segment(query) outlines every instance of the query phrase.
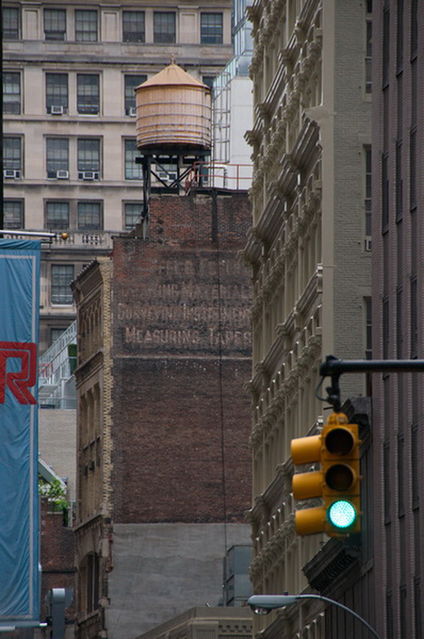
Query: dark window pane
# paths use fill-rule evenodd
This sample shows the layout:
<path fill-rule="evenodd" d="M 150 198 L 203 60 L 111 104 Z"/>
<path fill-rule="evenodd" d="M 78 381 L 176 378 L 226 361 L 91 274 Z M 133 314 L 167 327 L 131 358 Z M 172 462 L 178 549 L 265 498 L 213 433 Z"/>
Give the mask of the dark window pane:
<path fill-rule="evenodd" d="M 101 230 L 101 207 L 99 202 L 78 202 L 78 230 Z"/>
<path fill-rule="evenodd" d="M 78 171 L 93 171 L 98 172 L 100 169 L 100 141 L 97 139 L 78 139 Z"/>
<path fill-rule="evenodd" d="M 145 28 L 144 11 L 123 11 L 123 42 L 145 42 Z"/>
<path fill-rule="evenodd" d="M 67 138 L 47 138 L 46 143 L 47 171 L 47 177 L 56 177 L 57 171 L 69 171 L 69 142 Z"/>
<path fill-rule="evenodd" d="M 69 202 L 57 202 L 47 202 L 46 209 L 46 227 L 50 229 L 60 230 L 69 229 Z"/>
<path fill-rule="evenodd" d="M 21 91 L 20 72 L 3 72 L 3 112 L 7 114 L 20 114 L 21 110 Z"/>
<path fill-rule="evenodd" d="M 388 8 L 383 11 L 383 86 L 387 85 L 389 81 L 390 59 L 390 13 Z"/>
<path fill-rule="evenodd" d="M 44 9 L 44 29 L 45 39 L 50 40 L 61 41 L 65 40 L 66 32 L 66 10 L 62 9 Z"/>
<path fill-rule="evenodd" d="M 139 180 L 142 178 L 141 165 L 135 163 L 135 158 L 137 157 L 138 153 L 135 140 L 125 140 L 125 179 L 134 180 L 134 179 Z"/>
<path fill-rule="evenodd" d="M 23 208 L 23 201 L 19 200 L 4 200 L 4 229 L 24 229 Z"/>
<path fill-rule="evenodd" d="M 154 12 L 154 43 L 176 43 L 176 17 L 174 12 Z"/>
<path fill-rule="evenodd" d="M 63 107 L 64 112 L 68 107 L 68 74 L 64 73 L 46 73 L 46 106 L 48 111 L 50 112 L 52 106 L 57 107 Z"/>
<path fill-rule="evenodd" d="M 73 298 L 70 284 L 74 278 L 74 265 L 51 265 L 51 300 L 52 304 L 58 304 L 69 305 L 73 303 Z"/>
<path fill-rule="evenodd" d="M 388 167 L 388 155 L 384 154 L 382 158 L 382 228 L 383 232 L 387 229 L 389 221 L 389 190 Z"/>
<path fill-rule="evenodd" d="M 20 137 L 5 137 L 3 141 L 4 165 L 3 163 L 4 169 L 15 170 L 22 170 L 22 142 Z"/>
<path fill-rule="evenodd" d="M 147 75 L 143 74 L 144 75 L 125 75 L 125 112 L 128 116 L 131 112 L 130 109 L 135 109 L 136 105 L 135 92 L 135 88 L 147 80 Z"/>
<path fill-rule="evenodd" d="M 126 230 L 130 230 L 134 228 L 139 221 L 140 223 L 142 208 L 142 203 L 125 203 L 125 220 L 124 222 Z"/>
<path fill-rule="evenodd" d="M 201 13 L 201 43 L 206 44 L 222 44 L 223 40 L 223 17 L 222 13 Z"/>
<path fill-rule="evenodd" d="M 365 68 L 365 89 L 366 93 L 371 93 L 372 89 L 372 21 L 367 19 L 366 24 L 366 45 Z"/>
<path fill-rule="evenodd" d="M 97 11 L 93 10 L 75 10 L 75 40 L 81 42 L 94 42 L 98 40 L 98 20 Z"/>
<path fill-rule="evenodd" d="M 78 113 L 87 114 L 98 114 L 100 109 L 100 100 L 99 77 L 97 74 L 77 74 L 77 107 Z"/>
<path fill-rule="evenodd" d="M 5 7 L 2 9 L 3 35 L 3 40 L 18 40 L 20 37 L 20 13 L 18 8 L 10 7 Z"/>

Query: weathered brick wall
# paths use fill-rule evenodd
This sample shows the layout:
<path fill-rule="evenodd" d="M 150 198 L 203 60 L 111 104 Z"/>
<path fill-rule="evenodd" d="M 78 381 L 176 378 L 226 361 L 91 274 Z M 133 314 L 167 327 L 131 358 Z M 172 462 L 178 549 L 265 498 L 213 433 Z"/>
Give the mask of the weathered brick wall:
<path fill-rule="evenodd" d="M 45 603 L 45 596 L 51 588 L 75 588 L 74 551 L 74 538 L 72 529 L 64 526 L 62 513 L 50 512 L 47 502 L 44 498 L 41 502 L 41 554 L 42 576 L 41 609 L 41 620 L 45 618 L 47 611 Z M 68 619 L 72 619 L 74 615 L 74 605 L 71 605 L 66 614 Z"/>
<path fill-rule="evenodd" d="M 251 221 L 247 195 L 235 194 L 231 196 L 200 195 L 185 197 L 165 196 L 152 199 L 149 240 L 121 238 L 115 240 L 113 255 L 113 440 L 112 463 L 113 517 L 115 522 L 215 522 L 224 520 L 226 510 L 228 521 L 241 521 L 250 502 L 249 399 L 243 386 L 250 376 L 250 289 L 248 272 L 238 259 L 237 253 L 245 244 L 245 233 Z"/>

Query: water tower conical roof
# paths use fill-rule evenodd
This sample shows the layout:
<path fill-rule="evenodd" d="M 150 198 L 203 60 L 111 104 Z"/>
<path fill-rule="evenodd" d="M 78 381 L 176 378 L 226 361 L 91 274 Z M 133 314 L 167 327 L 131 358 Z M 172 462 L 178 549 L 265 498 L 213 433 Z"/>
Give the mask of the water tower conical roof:
<path fill-rule="evenodd" d="M 209 87 L 196 79 L 175 63 L 171 63 L 159 72 L 137 87 L 137 90 L 154 86 L 174 85 L 193 86 L 205 88 Z"/>

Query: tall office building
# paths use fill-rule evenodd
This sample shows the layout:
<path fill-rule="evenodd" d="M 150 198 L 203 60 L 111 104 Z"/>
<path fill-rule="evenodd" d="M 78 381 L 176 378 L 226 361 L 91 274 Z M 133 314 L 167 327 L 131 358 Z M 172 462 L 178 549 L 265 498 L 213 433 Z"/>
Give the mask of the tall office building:
<path fill-rule="evenodd" d="M 253 24 L 254 48 L 251 71 L 254 87 L 254 127 L 248 134 L 254 157 L 254 175 L 252 187 L 253 222 L 245 253 L 252 266 L 254 288 L 253 311 L 253 375 L 251 386 L 254 406 L 252 435 L 253 463 L 253 506 L 251 514 L 255 549 L 251 572 L 256 593 L 302 592 L 308 585 L 302 570 L 326 541 L 321 534 L 301 538 L 294 532 L 290 448 L 291 438 L 317 433 L 326 416 L 323 405 L 315 396 L 320 361 L 329 353 L 342 358 L 361 358 L 367 355 L 367 321 L 371 289 L 370 194 L 371 94 L 370 60 L 371 2 L 337 0 L 256 0 L 248 11 Z M 264 629 L 264 637 L 323 639 L 326 635 L 320 607 L 308 602 L 301 614 L 292 608 L 256 623 L 256 630 Z M 342 384 L 343 398 L 365 393 L 365 381 L 359 376 L 344 376 Z"/>
<path fill-rule="evenodd" d="M 47 0 L 39 3 L 10 1 L 3 4 L 4 181 L 4 226 L 9 229 L 66 231 L 70 234 L 67 240 L 56 240 L 43 250 L 41 300 L 41 346 L 43 351 L 71 322 L 75 314 L 69 283 L 93 257 L 107 253 L 112 247 L 111 237 L 115 232 L 133 228 L 140 216 L 142 192 L 140 166 L 135 163 L 135 103 L 134 88 L 174 59 L 189 72 L 209 85 L 231 57 L 231 0 L 189 0 L 181 4 L 164 0 L 157 2 L 130 0 L 124 3 L 110 1 L 86 4 Z"/>
<path fill-rule="evenodd" d="M 375 2 L 373 17 L 373 102 L 373 243 L 373 357 L 393 359 L 424 359 L 424 269 L 422 255 L 424 236 L 423 214 L 424 200 L 424 164 L 422 151 L 424 144 L 424 113 L 423 109 L 424 75 L 424 4 L 418 0 Z M 375 601 L 378 632 L 386 638 L 405 637 L 419 639 L 424 636 L 424 555 L 423 551 L 424 509 L 424 471 L 422 461 L 424 453 L 423 419 L 424 413 L 423 374 L 396 374 L 374 375 L 373 394 L 373 427 L 375 507 L 374 534 L 376 594 Z"/>

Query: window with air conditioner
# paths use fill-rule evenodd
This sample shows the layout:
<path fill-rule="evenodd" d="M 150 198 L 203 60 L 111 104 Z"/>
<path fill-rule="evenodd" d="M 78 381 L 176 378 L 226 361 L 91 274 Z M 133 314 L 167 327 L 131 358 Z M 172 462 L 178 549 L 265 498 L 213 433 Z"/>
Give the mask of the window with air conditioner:
<path fill-rule="evenodd" d="M 3 140 L 3 173 L 5 178 L 20 178 L 22 174 L 22 166 L 23 162 L 22 153 L 22 141 L 21 137 L 9 136 L 5 136 Z"/>
<path fill-rule="evenodd" d="M 46 40 L 55 41 L 64 41 L 66 37 L 66 10 L 57 8 L 46 8 L 44 11 L 44 34 Z"/>
<path fill-rule="evenodd" d="M 24 228 L 24 201 L 19 199 L 15 200 L 10 200 L 6 199 L 4 202 L 3 212 L 4 214 L 4 229 L 18 230 Z"/>
<path fill-rule="evenodd" d="M 45 218 L 45 227 L 52 230 L 63 231 L 68 230 L 70 226 L 70 219 L 69 202 L 65 201 L 46 201 Z"/>
<path fill-rule="evenodd" d="M 47 177 L 51 179 L 65 179 L 64 176 L 69 177 L 69 142 L 68 138 L 62 137 L 50 137 L 46 139 L 46 161 Z"/>
<path fill-rule="evenodd" d="M 78 178 L 82 180 L 94 180 L 99 179 L 100 167 L 100 140 L 97 138 L 80 138 L 77 142 L 77 158 Z"/>
<path fill-rule="evenodd" d="M 136 113 L 136 107 L 135 88 L 147 80 L 147 75 L 143 74 L 139 75 L 125 75 L 124 83 L 125 87 L 124 91 L 125 91 L 124 99 L 125 103 L 125 114 L 135 117 Z"/>
<path fill-rule="evenodd" d="M 136 158 L 138 155 L 135 139 L 127 139 L 124 141 L 125 151 L 125 180 L 141 180 L 142 176 L 142 169 L 140 164 L 136 164 Z"/>
<path fill-rule="evenodd" d="M 96 42 L 98 39 L 98 12 L 95 10 L 84 10 L 75 10 L 75 40 L 78 42 Z"/>
<path fill-rule="evenodd" d="M 46 104 L 47 112 L 53 115 L 61 115 L 68 110 L 68 73 L 46 73 Z"/>
<path fill-rule="evenodd" d="M 8 114 L 21 114 L 21 76 L 19 72 L 9 72 L 3 71 L 3 113 Z"/>
<path fill-rule="evenodd" d="M 77 113 L 84 114 L 94 115 L 100 113 L 100 91 L 99 74 L 77 74 Z"/>

